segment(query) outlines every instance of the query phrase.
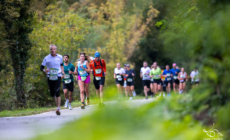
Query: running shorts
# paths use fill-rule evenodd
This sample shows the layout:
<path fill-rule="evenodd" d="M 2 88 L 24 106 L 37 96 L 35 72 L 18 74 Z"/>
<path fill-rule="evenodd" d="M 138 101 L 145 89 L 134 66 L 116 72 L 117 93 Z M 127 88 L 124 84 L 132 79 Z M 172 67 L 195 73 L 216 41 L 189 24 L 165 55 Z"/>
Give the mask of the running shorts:
<path fill-rule="evenodd" d="M 51 97 L 60 97 L 60 92 L 59 94 L 61 83 L 61 77 L 58 77 L 58 79 L 54 81 L 53 80 L 49 80 L 49 76 L 48 78 L 48 86 L 49 84 L 50 93 Z"/>
<path fill-rule="evenodd" d="M 150 80 L 142 80 L 142 82 L 143 86 L 147 86 L 147 88 L 150 88 Z"/>
<path fill-rule="evenodd" d="M 117 80 L 117 77 L 115 83 L 117 84 L 121 84 L 119 85 L 124 86 L 124 80 L 120 81 Z"/>
<path fill-rule="evenodd" d="M 161 79 L 154 79 L 154 83 L 158 84 L 159 85 L 163 84 L 162 83 Z"/>
<path fill-rule="evenodd" d="M 100 80 L 96 80 L 94 76 L 93 82 L 96 89 L 99 89 L 101 84 L 102 85 L 104 86 L 105 81 L 105 77 L 101 77 L 101 79 Z"/>
<path fill-rule="evenodd" d="M 71 83 L 67 84 L 65 84 L 64 80 L 63 82 L 63 90 L 66 89 L 67 89 L 71 92 L 73 92 L 74 88 L 74 82 L 72 80 Z"/>
<path fill-rule="evenodd" d="M 84 83 L 87 84 L 91 82 L 90 75 L 88 75 L 85 80 Z M 78 75 L 78 80 L 81 80 L 81 76 Z"/>
<path fill-rule="evenodd" d="M 134 86 L 134 82 L 127 82 L 127 86 Z"/>
<path fill-rule="evenodd" d="M 169 83 L 170 85 L 171 81 L 172 80 L 168 81 L 165 81 L 166 86 L 168 86 Z"/>
<path fill-rule="evenodd" d="M 174 82 L 172 83 L 179 84 L 179 80 L 177 79 L 173 79 L 172 81 Z"/>

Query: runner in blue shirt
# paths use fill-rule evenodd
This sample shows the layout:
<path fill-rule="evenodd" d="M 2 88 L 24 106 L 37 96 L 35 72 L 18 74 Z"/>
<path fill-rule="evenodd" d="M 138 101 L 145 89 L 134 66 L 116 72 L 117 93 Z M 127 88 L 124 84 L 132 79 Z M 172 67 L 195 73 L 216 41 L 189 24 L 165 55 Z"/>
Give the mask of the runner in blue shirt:
<path fill-rule="evenodd" d="M 179 89 L 179 84 L 178 75 L 180 72 L 180 70 L 175 67 L 177 67 L 175 62 L 174 64 L 173 62 L 173 68 L 171 70 L 173 74 L 173 79 L 172 77 L 173 84 L 173 88 L 175 93 L 177 93 Z"/>
<path fill-rule="evenodd" d="M 171 84 L 173 74 L 171 70 L 170 69 L 169 65 L 166 65 L 166 69 L 163 71 L 163 75 L 165 78 L 166 89 L 168 94 L 169 97 L 170 95 L 171 86 L 170 82 Z"/>

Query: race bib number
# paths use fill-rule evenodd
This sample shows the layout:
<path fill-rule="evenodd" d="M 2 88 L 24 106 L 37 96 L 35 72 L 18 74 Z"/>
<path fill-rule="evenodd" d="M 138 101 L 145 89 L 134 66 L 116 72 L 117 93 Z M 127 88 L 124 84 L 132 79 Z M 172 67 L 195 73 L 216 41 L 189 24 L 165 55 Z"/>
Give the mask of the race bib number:
<path fill-rule="evenodd" d="M 172 75 L 169 73 L 167 73 L 167 77 L 170 77 Z"/>
<path fill-rule="evenodd" d="M 180 82 L 184 82 L 184 80 L 180 80 Z"/>
<path fill-rule="evenodd" d="M 118 79 L 118 81 L 122 81 L 122 78 L 120 77 L 116 79 Z"/>
<path fill-rule="evenodd" d="M 58 69 L 52 68 L 50 70 L 50 74 L 52 74 L 53 75 L 58 74 Z"/>
<path fill-rule="evenodd" d="M 96 80 L 101 80 L 101 77 L 95 77 Z"/>
<path fill-rule="evenodd" d="M 49 79 L 50 80 L 54 81 L 58 79 L 58 78 L 57 74 L 54 75 L 50 74 Z"/>
<path fill-rule="evenodd" d="M 152 77 L 151 79 L 152 83 L 154 80 Z"/>
<path fill-rule="evenodd" d="M 160 76 L 158 75 L 153 76 L 156 78 L 157 78 Z"/>
<path fill-rule="evenodd" d="M 64 79 L 69 79 L 70 77 L 70 75 L 69 74 L 65 74 Z"/>
<path fill-rule="evenodd" d="M 128 78 L 127 80 L 128 82 L 132 82 L 134 80 L 132 78 Z"/>
<path fill-rule="evenodd" d="M 174 79 L 178 79 L 178 76 L 173 76 Z"/>
<path fill-rule="evenodd" d="M 103 71 L 100 69 L 95 69 L 95 73 L 98 74 L 99 74 Z"/>
<path fill-rule="evenodd" d="M 171 77 L 166 79 L 169 81 L 171 80 Z"/>
<path fill-rule="evenodd" d="M 117 75 L 116 78 L 121 78 L 121 75 Z"/>
<path fill-rule="evenodd" d="M 87 73 L 86 71 L 82 70 L 80 70 L 79 73 L 81 75 L 83 75 Z"/>
<path fill-rule="evenodd" d="M 68 80 L 64 80 L 65 84 L 67 84 L 71 83 L 71 79 L 66 79 Z"/>

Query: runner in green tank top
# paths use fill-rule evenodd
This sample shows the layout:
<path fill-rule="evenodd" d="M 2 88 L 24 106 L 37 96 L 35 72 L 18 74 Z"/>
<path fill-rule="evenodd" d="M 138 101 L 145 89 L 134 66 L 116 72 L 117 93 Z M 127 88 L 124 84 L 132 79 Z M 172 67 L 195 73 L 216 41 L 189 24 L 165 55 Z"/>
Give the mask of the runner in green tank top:
<path fill-rule="evenodd" d="M 154 62 L 153 65 L 153 69 L 151 69 L 150 73 L 150 77 L 153 79 L 154 83 L 154 93 L 157 94 L 158 94 L 158 93 L 161 89 L 161 70 L 158 66 L 157 68 L 157 62 Z"/>

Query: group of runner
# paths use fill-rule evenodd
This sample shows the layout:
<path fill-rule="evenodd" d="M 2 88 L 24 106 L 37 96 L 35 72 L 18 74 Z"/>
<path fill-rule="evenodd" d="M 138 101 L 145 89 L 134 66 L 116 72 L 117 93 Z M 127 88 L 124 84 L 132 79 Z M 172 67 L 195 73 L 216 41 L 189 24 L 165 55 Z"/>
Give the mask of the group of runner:
<path fill-rule="evenodd" d="M 148 67 L 147 61 L 143 62 L 143 66 L 140 71 L 140 77 L 142 78 L 142 82 L 144 87 L 144 92 L 147 100 L 148 98 L 148 94 L 151 94 L 152 97 L 155 93 L 155 95 L 160 95 L 156 97 L 165 96 L 166 96 L 165 92 L 166 94 L 167 92 L 167 96 L 170 96 L 171 90 L 171 85 L 172 85 L 174 92 L 177 93 L 181 94 L 185 91 L 186 81 L 188 81 L 189 78 L 183 67 L 180 70 L 176 63 L 174 63 L 172 64 L 172 68 L 171 70 L 169 65 L 165 65 L 165 69 L 162 65 L 161 67 L 157 65 L 157 62 L 154 62 L 151 67 L 152 68 Z M 197 69 L 195 67 L 194 71 L 192 71 L 190 76 L 192 84 L 197 86 L 199 83 L 199 74 Z"/>
<path fill-rule="evenodd" d="M 57 106 L 56 114 L 58 115 L 62 114 L 60 112 L 61 99 L 59 91 L 60 91 L 61 81 L 63 82 L 63 88 L 64 96 L 66 100 L 65 104 L 65 108 L 70 108 L 68 109 L 72 110 L 71 104 L 72 100 L 72 95 L 74 88 L 74 83 L 73 74 L 78 82 L 78 84 L 80 89 L 81 107 L 83 109 L 85 109 L 86 104 L 85 103 L 85 92 L 86 94 L 87 104 L 88 106 L 90 102 L 89 99 L 89 85 L 91 81 L 90 78 L 90 74 L 94 75 L 93 76 L 93 82 L 96 89 L 96 93 L 99 100 L 99 107 L 101 107 L 105 106 L 103 102 L 103 88 L 105 81 L 106 69 L 106 65 L 104 60 L 100 58 L 100 53 L 98 52 L 95 53 L 94 58 L 93 57 L 89 57 L 84 53 L 80 53 L 80 58 L 77 62 L 75 67 L 73 64 L 69 63 L 69 55 L 64 55 L 64 65 L 63 63 L 63 59 L 62 55 L 58 54 L 57 53 L 57 47 L 54 45 L 50 45 L 50 54 L 45 57 L 41 65 L 40 70 L 45 73 L 47 74 L 47 78 L 51 97 L 54 99 Z M 69 92 L 69 98 L 68 95 L 68 90 Z"/>
<path fill-rule="evenodd" d="M 96 91 L 97 96 L 99 100 L 99 107 L 104 107 L 105 105 L 103 102 L 103 89 L 105 81 L 106 71 L 106 64 L 104 60 L 100 58 L 100 53 L 98 52 L 95 53 L 94 57 L 89 57 L 84 53 L 80 53 L 80 59 L 77 61 L 75 66 L 69 62 L 69 55 L 64 55 L 64 57 L 57 53 L 57 47 L 54 45 L 50 45 L 50 54 L 44 58 L 40 68 L 41 71 L 47 74 L 47 79 L 49 87 L 51 97 L 54 99 L 57 106 L 56 115 L 61 115 L 60 111 L 61 99 L 59 91 L 60 92 L 61 80 L 63 84 L 63 89 L 65 100 L 65 108 L 72 110 L 71 104 L 72 100 L 72 95 L 74 88 L 74 75 L 78 83 L 80 89 L 81 107 L 83 109 L 85 109 L 85 93 L 88 106 L 90 102 L 89 97 L 89 85 L 91 81 L 90 74 L 94 75 L 93 76 L 93 81 Z M 166 65 L 165 70 L 164 67 L 159 67 L 155 61 L 152 65 L 150 69 L 148 66 L 147 62 L 143 62 L 143 66 L 140 71 L 140 76 L 142 79 L 144 90 L 145 98 L 148 99 L 148 94 L 162 96 L 160 95 L 166 96 L 165 93 L 170 97 L 171 87 L 172 83 L 174 92 L 180 94 L 184 92 L 186 84 L 185 83 L 189 78 L 183 68 L 179 69 L 175 63 L 172 64 L 173 68 L 171 70 L 169 65 Z M 134 89 L 134 79 L 136 75 L 134 70 L 130 68 L 130 64 L 125 64 L 123 69 L 121 68 L 121 64 L 117 62 L 117 66 L 114 70 L 114 76 L 116 85 L 118 89 L 119 99 L 123 99 L 123 91 L 125 91 L 126 97 L 127 99 L 132 100 L 136 93 Z M 199 85 L 199 74 L 196 68 L 190 75 L 191 80 L 195 85 Z M 127 98 L 129 94 L 130 98 Z M 64 59 L 64 65 L 63 62 L 63 57 Z"/>
<path fill-rule="evenodd" d="M 169 65 L 166 65 L 165 68 L 162 66 L 161 67 L 157 65 L 157 62 L 155 62 L 151 65 L 151 69 L 148 65 L 146 61 L 144 63 L 143 61 L 143 66 L 140 71 L 140 77 L 142 78 L 142 82 L 144 89 L 145 98 L 148 99 L 148 95 L 151 95 L 153 98 L 153 94 L 158 95 L 157 98 L 161 96 L 166 96 L 165 92 L 166 94 L 167 92 L 167 96 L 170 96 L 171 90 L 171 84 L 173 87 L 173 89 L 175 93 L 177 93 L 182 94 L 185 90 L 186 82 L 189 78 L 186 73 L 184 69 L 184 68 L 179 69 L 179 67 L 174 62 L 172 65 L 173 68 L 171 70 Z M 128 98 L 128 92 L 130 96 L 130 100 L 132 100 L 132 97 L 136 95 L 134 88 L 134 82 L 135 72 L 132 68 L 131 70 L 129 64 L 125 64 L 123 69 L 120 64 L 121 63 L 117 63 L 117 67 L 114 70 L 114 77 L 116 80 L 116 85 L 118 89 L 119 93 L 119 98 L 122 98 L 123 90 L 124 88 L 126 96 L 127 100 Z M 199 84 L 199 74 L 197 69 L 196 68 L 190 74 L 191 82 L 194 86 Z"/>

